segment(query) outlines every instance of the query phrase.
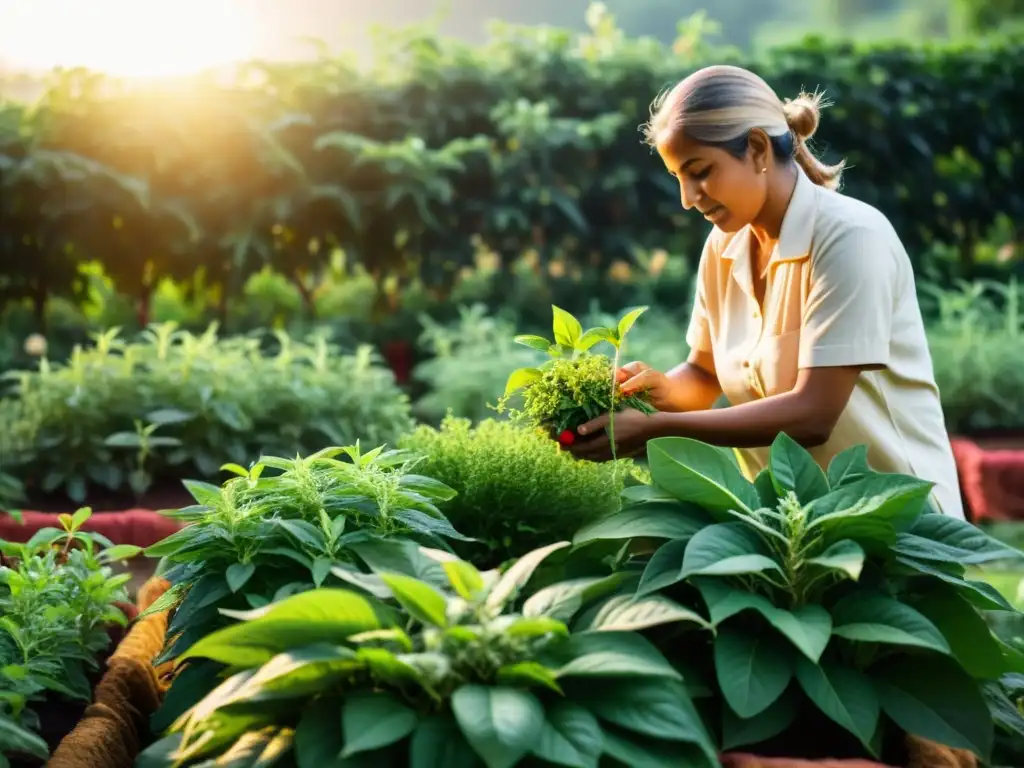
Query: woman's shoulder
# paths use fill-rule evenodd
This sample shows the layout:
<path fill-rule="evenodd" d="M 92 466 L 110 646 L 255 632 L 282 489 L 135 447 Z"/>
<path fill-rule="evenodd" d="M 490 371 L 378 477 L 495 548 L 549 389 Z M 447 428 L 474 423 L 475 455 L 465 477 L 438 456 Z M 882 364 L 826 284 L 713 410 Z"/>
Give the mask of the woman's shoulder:
<path fill-rule="evenodd" d="M 861 249 L 867 244 L 874 250 L 885 252 L 898 259 L 907 258 L 907 254 L 896 230 L 886 215 L 873 205 L 840 192 L 818 187 L 816 191 L 816 202 L 812 243 L 812 251 L 820 255 L 825 251 L 844 250 L 851 248 Z"/>

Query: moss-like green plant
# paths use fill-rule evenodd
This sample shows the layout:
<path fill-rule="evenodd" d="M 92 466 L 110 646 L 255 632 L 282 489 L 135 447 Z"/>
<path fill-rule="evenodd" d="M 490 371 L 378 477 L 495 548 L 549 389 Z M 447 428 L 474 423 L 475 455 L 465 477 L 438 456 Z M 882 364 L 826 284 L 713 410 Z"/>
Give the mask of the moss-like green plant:
<path fill-rule="evenodd" d="M 467 558 L 478 564 L 495 565 L 550 541 L 570 538 L 580 527 L 617 511 L 625 479 L 634 466 L 628 459 L 613 463 L 595 463 L 576 460 L 539 429 L 520 426 L 506 421 L 486 420 L 474 427 L 469 420 L 447 416 L 438 429 L 423 425 L 402 439 L 399 446 L 426 457 L 420 471 L 457 491 L 456 495 L 440 506 L 456 529 L 477 541 L 472 544 L 459 547 Z"/>

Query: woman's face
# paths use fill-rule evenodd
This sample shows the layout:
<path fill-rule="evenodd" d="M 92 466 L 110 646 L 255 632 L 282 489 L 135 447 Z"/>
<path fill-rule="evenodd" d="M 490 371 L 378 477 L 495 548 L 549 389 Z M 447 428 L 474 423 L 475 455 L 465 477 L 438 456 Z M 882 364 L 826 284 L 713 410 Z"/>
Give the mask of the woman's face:
<path fill-rule="evenodd" d="M 684 137 L 658 143 L 657 149 L 667 169 L 679 182 L 682 207 L 687 210 L 695 208 L 723 232 L 736 232 L 755 220 L 764 206 L 767 196 L 767 173 L 762 173 L 762 168 L 767 167 L 767 158 L 758 161 L 759 152 L 755 140 L 743 158 L 738 158 L 723 149 L 700 144 Z"/>

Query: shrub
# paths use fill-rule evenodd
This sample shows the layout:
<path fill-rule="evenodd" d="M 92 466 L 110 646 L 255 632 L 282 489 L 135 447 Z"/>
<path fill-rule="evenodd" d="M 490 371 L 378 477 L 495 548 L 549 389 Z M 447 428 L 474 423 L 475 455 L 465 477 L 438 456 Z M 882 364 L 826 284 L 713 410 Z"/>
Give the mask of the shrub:
<path fill-rule="evenodd" d="M 769 465 L 751 484 L 712 447 L 682 438 L 656 439 L 648 446 L 653 485 L 629 491 L 636 503 L 580 532 L 576 543 L 646 537 L 665 541 L 644 564 L 635 596 L 669 594 L 707 619 L 714 637 L 701 629 L 672 639 L 673 654 L 695 669 L 708 669 L 705 709 L 712 714 L 725 748 L 787 742 L 791 754 L 810 757 L 808 722 L 831 724 L 839 733 L 823 746 L 835 757 L 842 749 L 883 758 L 894 734 L 907 733 L 973 752 L 988 762 L 993 747 L 993 707 L 1006 698 L 1001 682 L 1008 674 L 1024 670 L 1024 656 L 990 632 L 983 612 L 1016 612 L 992 586 L 965 578 L 965 566 L 1023 555 L 966 522 L 932 512 L 926 503 L 933 484 L 909 476 L 874 472 L 862 446 L 838 454 L 824 473 L 805 450 L 782 434 L 771 448 Z M 1018 712 L 1014 725 L 1024 726 Z"/>
<path fill-rule="evenodd" d="M 156 479 L 216 478 L 223 460 L 241 462 L 261 453 L 292 455 L 312 452 L 326 444 L 346 444 L 360 437 L 374 444 L 391 443 L 412 426 L 409 404 L 390 371 L 378 364 L 371 349 L 364 347 L 349 356 L 319 336 L 301 344 L 278 331 L 276 353 L 264 353 L 257 338 L 218 338 L 215 326 L 199 337 L 166 324 L 147 329 L 140 341 L 127 342 L 119 338 L 115 329 L 99 335 L 92 349 L 76 348 L 66 365 L 43 363 L 38 371 L 16 373 L 15 408 L 0 401 L 0 433 L 22 434 L 21 446 L 6 470 L 32 480 L 42 492 L 63 491 L 74 501 L 84 499 L 90 486 L 144 493 Z"/>
<path fill-rule="evenodd" d="M 492 565 L 508 560 L 545 543 L 569 538 L 582 526 L 618 510 L 620 493 L 632 468 L 628 460 L 601 464 L 576 460 L 542 432 L 495 420 L 486 420 L 474 427 L 469 420 L 448 415 L 438 429 L 423 425 L 401 439 L 399 446 L 426 456 L 423 472 L 451 487 L 458 493 L 441 507 L 456 528 L 477 541 L 459 550 L 476 564 Z"/>
<path fill-rule="evenodd" d="M 274 601 L 324 585 L 339 585 L 345 572 L 379 561 L 383 540 L 399 539 L 447 549 L 449 540 L 462 538 L 435 505 L 455 493 L 441 482 L 414 472 L 421 462 L 419 457 L 404 451 L 362 450 L 357 446 L 324 449 L 309 456 L 292 459 L 264 456 L 248 470 L 235 464 L 224 467 L 237 475 L 219 487 L 199 482 L 186 483 L 197 503 L 170 514 L 188 525 L 147 550 L 149 556 L 163 558 L 163 571 L 171 586 L 148 612 L 175 607 L 161 661 L 174 659 L 197 641 L 226 623 L 222 611 L 264 607 Z M 190 666 L 177 677 L 157 718 L 172 719 L 209 690 L 217 673 L 200 664 Z"/>
<path fill-rule="evenodd" d="M 420 318 L 424 328 L 419 341 L 421 348 L 432 357 L 414 369 L 414 377 L 428 387 L 428 392 L 415 402 L 414 410 L 419 418 L 436 424 L 448 413 L 478 421 L 494 413 L 488 403 L 493 403 L 505 382 L 508 370 L 536 365 L 544 358 L 541 352 L 515 344 L 513 326 L 501 318 L 488 316 L 484 305 L 460 308 L 460 317 L 457 323 L 443 325 L 426 316 Z"/>
<path fill-rule="evenodd" d="M 88 704 L 93 694 L 88 675 L 100 668 L 98 656 L 110 645 L 109 626 L 124 626 L 128 620 L 115 603 L 128 601 L 124 585 L 130 578 L 129 574 L 114 576 L 108 564 L 137 555 L 138 548 L 125 545 L 114 546 L 102 536 L 79 532 L 92 513 L 85 507 L 74 514 L 61 516 L 62 529 L 46 528 L 37 531 L 25 545 L 0 541 L 0 763 L 7 764 L 5 759 L 31 756 L 45 761 L 49 756 L 48 745 L 38 734 L 41 716 L 34 710 L 50 697 L 65 697 Z"/>
<path fill-rule="evenodd" d="M 241 621 L 199 641 L 181 658 L 205 658 L 230 666 L 231 676 L 175 723 L 170 732 L 142 755 L 148 766 L 180 765 L 182 760 L 228 763 L 236 755 L 272 754 L 302 768 L 348 763 L 394 768 L 486 765 L 490 768 L 603 764 L 717 766 L 718 762 L 712 742 L 683 685 L 680 674 L 638 633 L 612 628 L 581 635 L 570 634 L 564 622 L 535 613 L 546 601 L 516 611 L 514 601 L 542 559 L 565 544 L 555 544 L 525 555 L 503 574 L 484 572 L 452 557 L 422 554 L 409 572 L 386 568 L 355 581 L 361 590 L 322 589 L 288 598 L 266 609 L 237 615 Z"/>

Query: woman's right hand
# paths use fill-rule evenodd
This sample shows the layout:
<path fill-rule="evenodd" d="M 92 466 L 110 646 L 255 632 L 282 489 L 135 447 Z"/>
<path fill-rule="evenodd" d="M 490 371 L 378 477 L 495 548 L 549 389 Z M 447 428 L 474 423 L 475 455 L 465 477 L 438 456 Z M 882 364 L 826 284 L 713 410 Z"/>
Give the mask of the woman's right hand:
<path fill-rule="evenodd" d="M 660 411 L 674 411 L 673 403 L 676 398 L 676 383 L 664 373 L 656 370 L 641 361 L 634 361 L 619 368 L 616 375 L 622 391 L 624 395 L 636 395 L 645 394 L 648 401 L 653 406 Z"/>

